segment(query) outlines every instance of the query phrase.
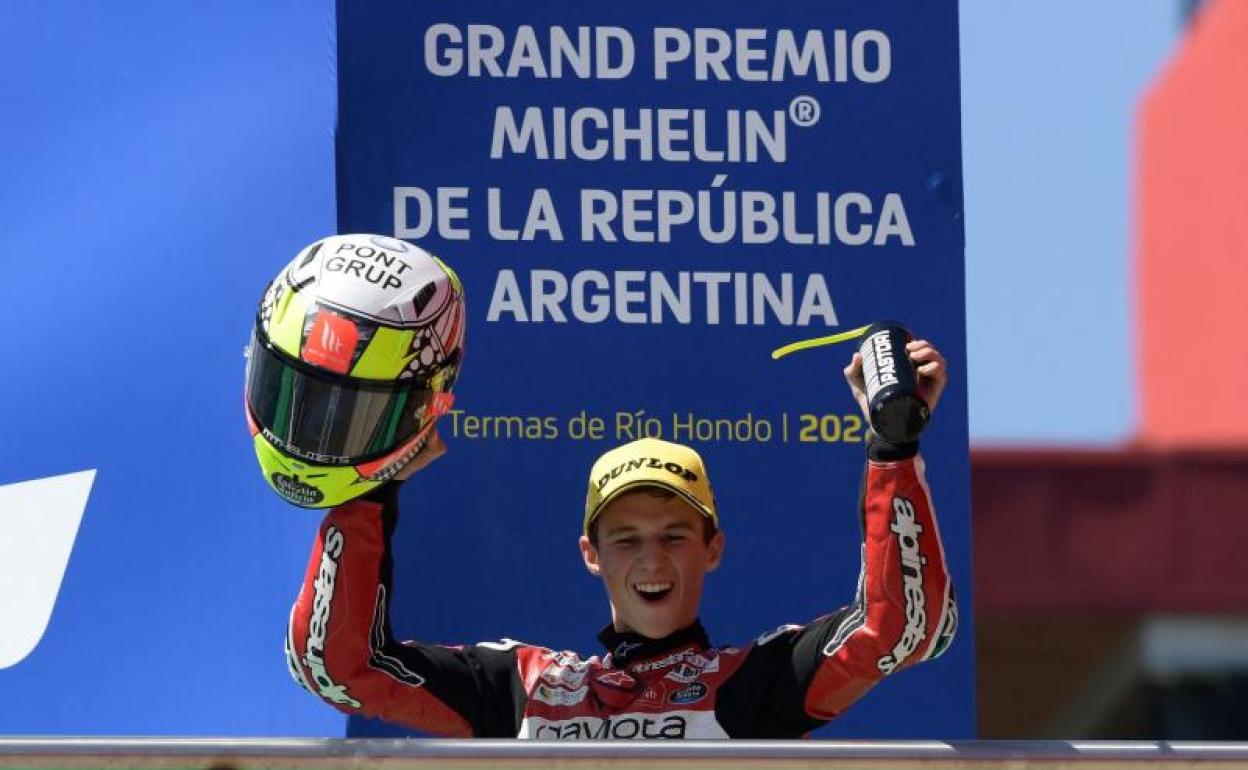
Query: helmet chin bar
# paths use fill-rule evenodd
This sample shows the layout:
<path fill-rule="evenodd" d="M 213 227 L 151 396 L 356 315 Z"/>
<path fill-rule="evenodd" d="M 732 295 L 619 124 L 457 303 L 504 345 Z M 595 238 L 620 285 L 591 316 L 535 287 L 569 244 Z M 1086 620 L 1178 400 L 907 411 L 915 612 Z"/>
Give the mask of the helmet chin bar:
<path fill-rule="evenodd" d="M 431 431 L 439 418 L 449 411 L 454 402 L 454 394 L 447 392 L 436 393 L 428 407 L 428 420 L 418 433 L 406 444 L 397 449 L 392 454 L 373 462 L 356 466 L 356 470 L 367 480 L 380 482 L 389 481 L 404 469 L 419 453 L 424 447 Z"/>
<path fill-rule="evenodd" d="M 371 463 L 364 466 L 356 466 L 361 476 L 369 481 L 382 482 L 391 480 L 410 464 L 423 448 L 426 443 L 433 421 L 424 429 L 406 445 L 397 451 L 397 459 L 394 454 L 377 462 L 383 463 L 382 467 L 370 473 L 366 473 L 365 469 L 374 467 L 377 463 Z"/>

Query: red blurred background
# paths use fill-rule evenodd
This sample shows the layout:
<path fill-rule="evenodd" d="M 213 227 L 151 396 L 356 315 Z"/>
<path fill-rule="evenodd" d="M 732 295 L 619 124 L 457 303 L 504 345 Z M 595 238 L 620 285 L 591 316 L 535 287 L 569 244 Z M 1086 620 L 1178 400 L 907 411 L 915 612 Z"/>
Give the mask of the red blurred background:
<path fill-rule="evenodd" d="M 972 459 L 979 729 L 981 738 L 1087 738 L 1248 739 L 1248 410 L 1240 399 L 1248 389 L 1248 356 L 1238 357 L 1238 332 L 1248 306 L 1248 1 L 1214 0 L 1193 5 L 1184 39 L 1139 102 L 1136 118 L 1133 250 L 1138 412 L 1134 438 L 1116 448 L 974 448 Z"/>

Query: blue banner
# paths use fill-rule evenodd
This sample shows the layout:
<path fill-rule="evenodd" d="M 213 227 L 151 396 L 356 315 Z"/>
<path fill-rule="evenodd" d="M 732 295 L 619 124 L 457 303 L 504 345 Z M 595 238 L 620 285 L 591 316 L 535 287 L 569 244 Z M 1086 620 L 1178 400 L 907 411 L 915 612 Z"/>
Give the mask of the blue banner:
<path fill-rule="evenodd" d="M 243 408 L 244 349 L 265 284 L 300 247 L 333 229 L 333 81 L 324 56 L 332 3 L 251 4 L 236 0 L 192 7 L 142 0 L 121 11 L 54 0 L 5 15 L 14 43 L 0 55 L 0 97 L 18 119 L 0 126 L 0 165 L 6 170 L 0 209 L 6 247 L 0 301 L 8 335 L 4 378 L 0 378 L 0 690 L 0 733 L 23 735 L 341 735 L 345 720 L 293 684 L 282 656 L 284 629 L 319 518 L 278 500 L 258 473 Z M 50 46 L 75 51 L 71 56 L 45 56 Z"/>
<path fill-rule="evenodd" d="M 951 382 L 922 446 L 963 615 L 963 633 L 946 656 L 886 681 L 820 736 L 970 738 L 974 730 L 962 210 L 956 4 L 941 2 L 638 3 L 576 6 L 482 2 L 454 5 L 381 0 L 338 7 L 338 211 L 340 232 L 379 232 L 418 242 L 456 267 L 466 286 L 470 321 L 456 409 L 440 423 L 450 454 L 405 485 L 396 542 L 394 624 L 400 638 L 464 643 L 505 636 L 589 653 L 609 615 L 602 587 L 585 573 L 576 548 L 589 465 L 604 449 L 645 434 L 692 444 L 706 459 L 727 534 L 726 563 L 709 581 L 702 617 L 716 643 L 744 643 L 782 623 L 805 623 L 852 600 L 858 568 L 857 488 L 864 460 L 864 426 L 840 372 L 853 350 L 826 346 L 773 362 L 768 352 L 785 343 L 895 317 L 938 346 L 950 361 Z M 394 734 L 393 728 L 352 719 L 350 735 Z"/>

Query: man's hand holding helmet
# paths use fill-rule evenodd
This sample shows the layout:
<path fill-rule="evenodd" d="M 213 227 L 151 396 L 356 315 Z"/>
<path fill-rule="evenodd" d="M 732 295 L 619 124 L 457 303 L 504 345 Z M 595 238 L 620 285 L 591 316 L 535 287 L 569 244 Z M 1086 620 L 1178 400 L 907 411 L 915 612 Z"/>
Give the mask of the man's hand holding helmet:
<path fill-rule="evenodd" d="M 303 249 L 268 287 L 259 306 L 248 354 L 245 400 L 247 416 L 261 470 L 269 484 L 287 501 L 306 507 L 332 507 L 364 494 L 388 481 L 405 478 L 446 451 L 435 431 L 436 420 L 453 404 L 452 390 L 462 361 L 466 315 L 462 287 L 454 272 L 437 258 L 414 245 L 388 237 L 364 234 L 328 237 Z"/>

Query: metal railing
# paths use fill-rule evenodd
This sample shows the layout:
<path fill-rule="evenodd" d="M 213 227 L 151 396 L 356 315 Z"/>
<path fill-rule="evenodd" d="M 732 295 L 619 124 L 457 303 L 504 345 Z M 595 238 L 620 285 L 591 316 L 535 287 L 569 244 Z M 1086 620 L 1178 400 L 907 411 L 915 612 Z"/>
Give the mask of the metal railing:
<path fill-rule="evenodd" d="M 305 768 L 384 768 L 388 770 L 446 768 L 553 768 L 579 770 L 695 768 L 702 770 L 741 768 L 898 768 L 1006 768 L 1010 770 L 1072 768 L 1198 767 L 1202 770 L 1248 769 L 1248 743 L 1143 742 L 875 741 L 752 741 L 548 742 L 501 740 L 111 738 L 0 738 L 0 769 L 53 768 L 60 770 L 100 770 L 115 768 L 160 768 L 164 770 L 301 770 Z"/>

